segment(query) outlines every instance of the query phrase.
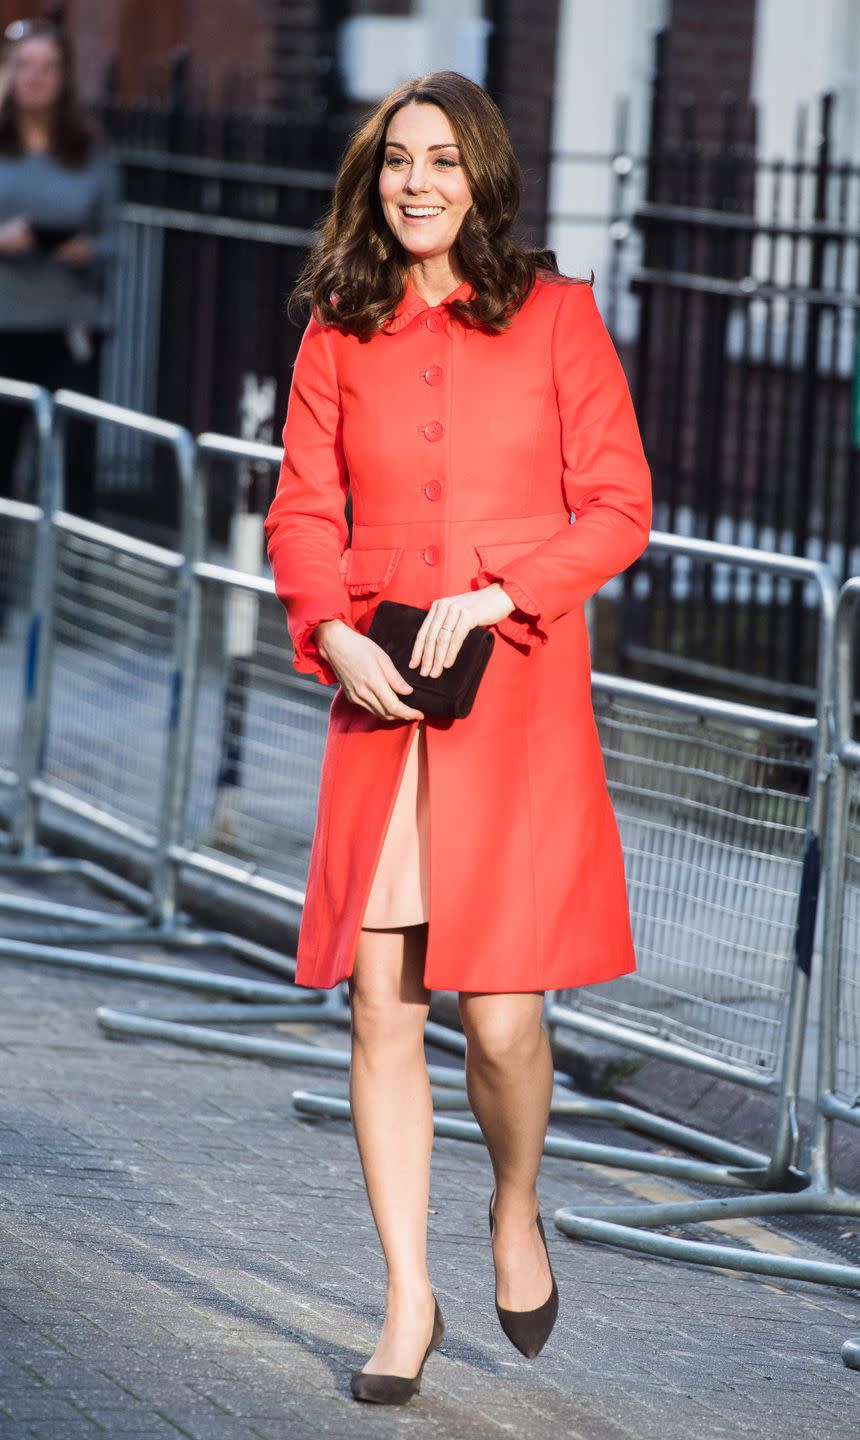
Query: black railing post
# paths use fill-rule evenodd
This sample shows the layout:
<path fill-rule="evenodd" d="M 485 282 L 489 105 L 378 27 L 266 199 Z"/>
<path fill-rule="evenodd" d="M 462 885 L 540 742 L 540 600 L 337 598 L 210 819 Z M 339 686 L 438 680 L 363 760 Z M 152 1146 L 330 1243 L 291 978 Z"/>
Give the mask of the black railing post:
<path fill-rule="evenodd" d="M 664 29 L 655 34 L 644 189 L 645 204 L 656 202 L 659 196 L 664 155 L 665 89 L 668 31 Z M 637 412 L 641 425 L 645 431 L 649 430 L 647 413 L 649 400 L 650 344 L 652 311 L 651 306 L 651 287 L 647 281 L 639 290 L 640 297 L 635 372 L 635 393 Z M 646 269 L 650 267 L 655 257 L 655 234 L 653 223 L 646 220 L 643 226 L 643 264 Z"/>
<path fill-rule="evenodd" d="M 653 287 L 649 279 L 634 286 L 638 299 L 638 322 L 632 365 L 632 387 L 638 420 L 646 451 L 656 472 L 658 427 L 648 411 L 654 390 L 651 384 L 651 341 L 653 310 Z M 648 132 L 644 172 L 643 199 L 645 204 L 654 203 L 659 197 L 664 156 L 665 88 L 668 30 L 657 31 L 654 38 Z M 615 639 L 616 665 L 623 669 L 623 657 L 629 645 L 645 643 L 654 609 L 654 587 L 659 584 L 655 570 L 650 566 L 652 590 L 648 604 L 634 594 L 634 575 L 628 569 L 622 577 L 622 600 L 617 612 Z M 658 231 L 654 221 L 647 218 L 639 221 L 642 239 L 642 265 L 646 270 L 653 266 L 659 241 Z M 659 482 L 655 472 L 655 491 Z"/>
<path fill-rule="evenodd" d="M 835 96 L 831 91 L 821 97 L 816 152 L 813 220 L 817 225 L 809 239 L 810 257 L 800 389 L 795 504 L 792 520 L 795 553 L 803 557 L 807 552 L 810 530 L 810 512 L 813 501 L 813 493 L 818 403 L 820 386 L 819 359 L 821 324 L 823 305 L 815 296 L 823 287 L 827 239 L 822 227 L 828 216 L 828 189 L 831 172 L 831 146 Z M 799 585 L 792 592 L 790 634 L 799 635 L 803 617 L 803 597 Z M 799 646 L 795 652 L 796 663 L 800 663 Z"/>
<path fill-rule="evenodd" d="M 169 91 L 167 133 L 168 149 L 175 153 L 180 147 L 182 128 L 190 101 L 191 73 L 191 52 L 187 46 L 178 46 L 170 55 Z"/>

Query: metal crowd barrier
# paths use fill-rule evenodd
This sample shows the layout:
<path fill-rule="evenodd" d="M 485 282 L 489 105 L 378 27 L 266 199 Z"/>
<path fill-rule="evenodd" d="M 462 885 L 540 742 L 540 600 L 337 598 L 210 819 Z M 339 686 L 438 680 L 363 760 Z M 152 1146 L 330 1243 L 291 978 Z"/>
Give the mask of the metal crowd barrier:
<path fill-rule="evenodd" d="M 860 1287 L 860 1265 L 840 1264 L 767 1252 L 755 1252 L 661 1234 L 658 1229 L 719 1220 L 801 1214 L 858 1218 L 860 1198 L 834 1184 L 832 1158 L 834 1122 L 860 1125 L 860 816 L 860 743 L 853 736 L 854 648 L 860 577 L 847 581 L 839 600 L 836 626 L 833 734 L 825 768 L 831 773 L 825 849 L 825 891 L 821 1007 L 818 1046 L 816 1123 L 810 1147 L 810 1185 L 801 1193 L 783 1193 L 664 1204 L 560 1209 L 554 1219 L 559 1229 L 575 1238 L 599 1241 L 653 1255 L 762 1274 L 840 1286 Z M 843 1345 L 843 1361 L 853 1368 L 860 1368 L 860 1337 Z"/>
<path fill-rule="evenodd" d="M 285 653 L 283 611 L 271 580 L 258 575 L 262 549 L 262 526 L 256 521 L 257 564 L 249 571 L 199 560 L 193 567 L 197 621 L 193 653 L 187 656 L 192 743 L 187 756 L 187 801 L 168 857 L 175 870 L 192 869 L 199 878 L 232 883 L 244 891 L 300 909 L 304 899 L 304 882 L 316 809 L 316 791 L 331 693 L 296 674 Z M 283 453 L 275 447 L 208 434 L 198 438 L 201 470 L 213 456 L 277 468 Z"/>
<path fill-rule="evenodd" d="M 796 1166 L 799 1136 L 796 1112 L 809 993 L 824 816 L 828 702 L 831 691 L 836 586 L 829 568 L 804 559 L 654 533 L 650 551 L 743 568 L 755 577 L 780 577 L 808 588 L 818 613 L 816 711 L 808 717 L 603 675 L 594 676 L 593 696 L 609 783 L 622 837 L 637 957 L 637 971 L 612 982 L 556 994 L 547 1006 L 547 1022 L 736 1082 L 775 1096 L 775 1112 L 770 1153 L 739 1165 L 716 1137 L 686 1126 L 675 1132 L 676 1143 L 717 1156 L 716 1163 L 686 1165 L 686 1178 L 765 1189 L 806 1183 Z"/>
<path fill-rule="evenodd" d="M 162 878 L 170 799 L 177 776 L 177 704 L 183 684 L 182 666 L 189 615 L 190 568 L 200 543 L 195 514 L 194 441 L 183 428 L 66 391 L 56 393 L 50 449 L 54 494 L 36 559 L 40 636 L 34 659 L 34 701 L 20 749 L 19 784 L 13 827 L 13 854 L 2 864 L 5 872 L 80 873 L 113 898 L 143 910 L 153 922 L 163 907 Z M 72 415 L 144 434 L 172 452 L 180 502 L 180 550 L 166 550 L 76 517 L 64 508 L 64 456 L 67 420 Z M 45 854 L 39 842 L 45 815 L 51 812 L 143 855 L 151 877 L 149 889 L 142 890 L 104 865 Z M 128 918 L 60 902 L 39 906 L 44 920 L 124 931 Z M 2 909 L 16 908 L 14 900 L 3 897 Z"/>
<path fill-rule="evenodd" d="M 46 507 L 35 558 L 35 616 L 38 642 L 32 645 L 29 721 L 21 730 L 11 854 L 0 859 L 0 873 L 81 877 L 105 894 L 109 903 L 98 908 L 41 898 L 35 922 L 29 897 L 9 893 L 0 897 L 0 909 L 12 918 L 14 931 L 0 941 L 0 954 L 163 982 L 165 967 L 95 954 L 78 947 L 150 942 L 186 948 L 219 947 L 292 978 L 292 958 L 236 935 L 196 928 L 178 910 L 174 847 L 183 835 L 186 793 L 194 744 L 200 626 L 199 567 L 204 517 L 197 445 L 185 429 L 63 390 L 55 396 L 49 448 L 53 499 Z M 180 549 L 165 549 L 75 517 L 63 508 L 63 466 L 66 418 L 72 414 L 143 436 L 172 450 L 179 497 Z M 46 818 L 69 819 L 99 840 L 108 857 L 100 863 L 47 852 L 40 843 Z M 314 997 L 280 986 L 267 991 L 292 1015 L 320 1012 Z M 144 863 L 146 885 L 134 885 L 111 863 L 129 851 Z M 174 972 L 198 977 L 198 988 L 219 990 L 198 972 Z"/>
<path fill-rule="evenodd" d="M 173 907 L 181 881 L 193 873 L 197 894 L 220 894 L 227 886 L 241 903 L 260 901 L 300 911 L 316 806 L 316 792 L 330 695 L 295 674 L 285 654 L 283 612 L 271 580 L 228 566 L 209 563 L 196 554 L 190 567 L 190 615 L 181 663 L 184 684 L 178 711 L 177 783 L 173 786 L 162 889 Z M 101 1007 L 97 1020 L 109 1034 L 149 1035 L 196 1048 L 295 1062 L 347 1066 L 349 1054 L 275 1038 L 247 1037 L 212 1028 L 216 1023 L 265 1024 L 291 1019 L 347 1024 L 350 1014 L 341 991 L 320 992 L 270 985 L 250 1005 L 244 992 L 235 1004 L 157 1005 L 131 1011 L 117 1007 Z M 197 439 L 197 502 L 204 532 L 209 464 L 218 457 L 232 465 L 279 466 L 283 453 L 275 447 L 206 433 Z M 205 937 L 245 959 L 293 976 L 294 958 L 223 932 Z M 262 526 L 257 518 L 253 540 L 262 547 Z M 233 995 L 226 978 L 216 993 Z M 255 569 L 260 556 L 247 555 L 248 564 Z"/>
<path fill-rule="evenodd" d="M 38 386 L 0 379 L 0 405 L 29 411 L 32 418 L 35 442 L 34 475 L 30 498 L 25 501 L 0 494 L 0 675 L 5 699 L 0 711 L 0 825 L 4 826 L 3 843 L 10 846 L 15 844 L 13 828 L 20 783 L 21 750 L 32 735 L 36 690 L 35 656 L 41 628 L 41 613 L 38 603 L 37 569 L 38 537 L 49 502 L 50 478 L 50 449 L 53 401 L 49 393 Z"/>

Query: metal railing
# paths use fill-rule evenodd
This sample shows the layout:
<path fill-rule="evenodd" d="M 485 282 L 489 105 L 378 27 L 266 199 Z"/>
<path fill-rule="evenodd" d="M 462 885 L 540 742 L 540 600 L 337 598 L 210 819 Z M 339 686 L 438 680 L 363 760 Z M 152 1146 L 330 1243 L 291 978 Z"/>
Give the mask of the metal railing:
<path fill-rule="evenodd" d="M 316 795 L 330 694 L 297 675 L 284 659 L 283 612 L 270 579 L 229 566 L 200 561 L 193 568 L 196 625 L 186 664 L 191 709 L 187 733 L 195 738 L 187 757 L 187 804 L 183 802 L 169 857 L 175 868 L 185 868 L 300 909 L 304 899 L 304 883 L 316 808 Z M 205 495 L 206 462 L 214 457 L 228 457 L 234 462 L 279 467 L 283 452 L 271 446 L 207 433 L 198 439 L 200 486 Z M 257 527 L 261 552 L 262 529 Z"/>
<path fill-rule="evenodd" d="M 793 1176 L 798 1138 L 796 1107 L 809 988 L 825 804 L 824 785 L 836 591 L 830 571 L 814 562 L 710 542 L 684 540 L 654 532 L 648 546 L 652 550 L 813 586 L 818 609 L 816 710 L 808 717 L 601 675 L 594 676 L 593 693 L 609 783 L 623 841 L 637 960 L 637 971 L 610 983 L 556 994 L 548 1006 L 548 1021 L 774 1094 L 776 1109 L 772 1148 L 763 1165 L 702 1167 L 701 1179 L 770 1188 Z M 686 1143 L 696 1148 L 702 1132 L 690 1131 Z"/>
<path fill-rule="evenodd" d="M 53 403 L 49 392 L 35 385 L 0 379 L 0 405 L 26 409 L 31 414 L 35 436 L 35 460 L 30 498 L 26 501 L 0 495 L 0 671 L 5 699 L 0 711 L 0 823 L 6 827 L 4 843 L 15 845 L 14 824 L 21 784 L 21 766 L 27 767 L 32 746 L 34 714 L 37 708 L 38 688 L 35 660 L 41 632 L 43 612 L 37 565 L 38 534 L 50 502 L 50 449 Z"/>
<path fill-rule="evenodd" d="M 20 752 L 18 797 L 13 824 L 13 853 L 2 865 L 7 871 L 78 872 L 123 902 L 143 909 L 153 923 L 168 909 L 164 872 L 170 799 L 177 776 L 177 709 L 182 690 L 192 564 L 199 547 L 199 525 L 195 511 L 194 440 L 183 428 L 65 390 L 54 396 L 50 445 L 52 493 L 36 561 L 40 637 L 33 658 L 33 704 Z M 179 498 L 180 549 L 166 550 L 73 516 L 64 507 L 64 464 L 66 425 L 71 415 L 142 434 L 170 451 Z M 151 878 L 145 891 L 104 865 L 45 855 L 38 842 L 47 809 L 74 817 L 90 831 L 109 836 L 142 854 Z M 125 929 L 125 919 L 54 901 L 41 912 L 49 920 Z M 15 904 L 4 896 L 0 908 Z"/>
<path fill-rule="evenodd" d="M 818 1039 L 816 1119 L 809 1154 L 810 1184 L 802 1193 L 779 1193 L 687 1202 L 557 1210 L 554 1221 L 560 1230 L 575 1238 L 600 1241 L 653 1255 L 762 1274 L 840 1286 L 860 1287 L 860 1265 L 840 1264 L 764 1251 L 755 1252 L 659 1233 L 662 1227 L 781 1215 L 860 1217 L 860 1198 L 834 1184 L 832 1170 L 833 1125 L 837 1121 L 860 1126 L 860 1069 L 857 1039 L 860 1028 L 860 784 L 860 743 L 853 737 L 854 648 L 860 577 L 847 581 L 840 595 L 836 622 L 832 717 L 826 767 L 831 779 L 824 852 L 825 887 L 821 1011 Z M 853 1368 L 860 1368 L 860 1340 L 848 1340 L 843 1348 L 843 1361 Z"/>
<path fill-rule="evenodd" d="M 229 932 L 198 929 L 177 908 L 182 871 L 231 883 L 246 900 L 252 892 L 300 908 L 304 899 L 302 858 L 313 820 L 313 751 L 322 752 L 321 696 L 305 682 L 285 680 L 282 613 L 271 582 L 203 561 L 207 460 L 217 454 L 242 463 L 279 464 L 281 451 L 210 434 L 195 441 L 186 431 L 121 408 L 59 391 L 48 436 L 57 493 L 46 510 L 37 563 L 44 621 L 32 666 L 38 698 L 27 735 L 29 763 L 20 767 L 13 825 L 17 851 L 1 863 L 7 873 L 74 874 L 108 893 L 110 905 L 84 908 L 67 900 L 40 902 L 38 921 L 29 923 L 30 901 L 12 893 L 0 897 L 0 906 L 13 920 L 14 934 L 0 940 L 0 953 L 57 965 L 171 984 L 236 1000 L 235 1004 L 156 1006 L 129 1014 L 117 1008 L 99 1015 L 105 1030 L 170 1035 L 175 1040 L 217 1048 L 241 1038 L 205 1030 L 199 1022 L 253 1023 L 288 1017 L 342 1021 L 348 1013 L 340 993 L 298 992 L 284 984 L 250 985 L 207 970 L 191 971 L 95 953 L 80 947 L 155 942 L 168 947 L 218 948 L 291 979 L 293 957 Z M 180 549 L 167 550 L 74 517 L 63 509 L 64 416 L 81 413 L 93 421 L 171 447 L 179 492 Z M 104 863 L 47 853 L 40 844 L 44 816 L 53 808 L 114 848 Z M 295 732 L 303 760 L 280 787 L 287 823 L 273 829 L 273 811 L 256 820 L 253 809 L 277 794 L 268 765 Z M 267 877 L 258 876 L 243 854 L 247 826 L 269 832 Z M 143 862 L 148 878 L 143 888 L 123 878 L 120 860 L 131 851 Z M 302 774 L 307 812 L 301 820 L 289 798 Z M 321 1063 L 317 1047 L 286 1045 L 288 1056 Z M 260 601 L 268 609 L 261 647 L 256 641 Z M 282 843 L 291 836 L 293 857 L 284 880 Z"/>

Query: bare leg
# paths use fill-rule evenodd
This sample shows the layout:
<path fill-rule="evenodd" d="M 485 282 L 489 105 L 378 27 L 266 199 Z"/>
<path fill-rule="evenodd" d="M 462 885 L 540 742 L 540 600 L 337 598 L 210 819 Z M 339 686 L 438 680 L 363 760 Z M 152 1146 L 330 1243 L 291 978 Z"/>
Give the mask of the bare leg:
<path fill-rule="evenodd" d="M 379 1344 L 364 1368 L 365 1372 L 409 1376 L 416 1374 L 433 1331 L 434 1303 L 427 1269 L 426 1239 L 433 1124 L 432 1105 L 423 1044 L 423 1032 L 429 1008 L 429 993 L 423 985 L 423 968 L 427 924 L 387 930 L 361 929 L 350 990 L 352 1013 L 352 1053 L 350 1071 L 350 1096 L 354 1130 L 372 1212 L 388 1269 L 386 1317 Z"/>
<path fill-rule="evenodd" d="M 467 1039 L 466 1080 L 470 1102 L 487 1144 L 493 1168 L 496 1187 L 494 1213 L 496 1225 L 493 1248 L 499 1306 L 512 1310 L 530 1310 L 542 1304 L 551 1292 L 551 1275 L 535 1223 L 538 1207 L 536 1184 L 549 1116 L 553 1079 L 550 1046 L 541 1022 L 543 994 L 537 993 L 509 994 L 462 994 L 460 998 L 460 1013 Z"/>

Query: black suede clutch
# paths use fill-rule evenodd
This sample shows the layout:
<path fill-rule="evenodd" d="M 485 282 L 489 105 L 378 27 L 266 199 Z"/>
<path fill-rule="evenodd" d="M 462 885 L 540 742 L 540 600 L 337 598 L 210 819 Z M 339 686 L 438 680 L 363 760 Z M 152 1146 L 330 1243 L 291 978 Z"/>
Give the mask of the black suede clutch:
<path fill-rule="evenodd" d="M 57 248 L 74 235 L 78 233 L 78 229 L 74 228 L 31 224 L 31 229 L 38 249 L 44 252 L 49 252 Z"/>
<path fill-rule="evenodd" d="M 479 626 L 469 631 L 453 664 L 443 670 L 438 677 L 421 676 L 419 668 L 411 669 L 408 664 L 417 634 L 429 611 L 399 602 L 380 600 L 366 634 L 389 655 L 398 671 L 413 687 L 412 692 L 401 697 L 406 704 L 427 714 L 448 718 L 462 718 L 468 715 L 472 707 L 478 686 L 492 652 L 495 638 L 488 628 Z"/>

